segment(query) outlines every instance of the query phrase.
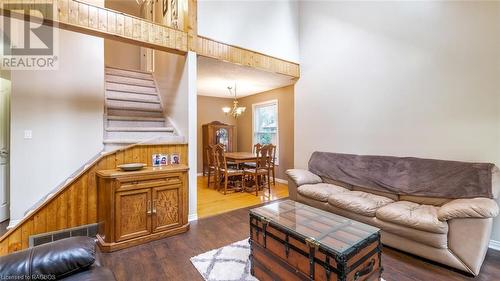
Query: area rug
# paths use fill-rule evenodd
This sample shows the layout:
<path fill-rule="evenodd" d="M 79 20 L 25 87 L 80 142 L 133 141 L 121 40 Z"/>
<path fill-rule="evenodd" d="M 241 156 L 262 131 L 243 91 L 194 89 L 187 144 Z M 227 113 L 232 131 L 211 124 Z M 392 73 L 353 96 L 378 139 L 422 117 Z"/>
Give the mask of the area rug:
<path fill-rule="evenodd" d="M 249 257 L 250 251 L 250 246 L 247 238 L 229 245 L 203 253 L 190 259 L 192 263 L 206 281 L 259 281 L 250 274 L 250 261 Z M 385 281 L 384 279 L 380 279 L 380 281 Z"/>
<path fill-rule="evenodd" d="M 250 274 L 250 262 L 249 258 L 250 250 L 250 246 L 247 239 L 222 247 L 202 254 L 201 254 L 190 259 L 192 263 L 206 281 L 259 281 Z"/>

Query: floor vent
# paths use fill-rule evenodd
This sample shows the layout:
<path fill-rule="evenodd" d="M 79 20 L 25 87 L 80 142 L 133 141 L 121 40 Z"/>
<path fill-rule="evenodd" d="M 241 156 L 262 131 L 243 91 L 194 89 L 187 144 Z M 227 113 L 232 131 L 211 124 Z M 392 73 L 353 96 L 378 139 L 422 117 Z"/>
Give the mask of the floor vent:
<path fill-rule="evenodd" d="M 95 237 L 97 233 L 97 223 L 80 226 L 74 228 L 70 228 L 57 231 L 44 233 L 36 235 L 29 236 L 29 247 L 32 247 L 59 240 L 70 237 L 78 236 L 82 236 Z"/>

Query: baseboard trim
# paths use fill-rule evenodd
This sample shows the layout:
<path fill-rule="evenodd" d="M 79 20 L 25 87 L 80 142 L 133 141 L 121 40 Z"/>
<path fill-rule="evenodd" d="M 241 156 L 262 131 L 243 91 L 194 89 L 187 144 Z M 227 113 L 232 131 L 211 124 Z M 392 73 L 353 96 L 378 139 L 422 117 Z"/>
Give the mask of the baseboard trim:
<path fill-rule="evenodd" d="M 500 251 L 500 241 L 492 240 L 490 240 L 489 247 L 489 248 Z"/>
<path fill-rule="evenodd" d="M 23 220 L 22 219 L 12 220 L 12 218 L 9 222 L 9 225 L 5 228 L 9 229 L 13 228 L 19 223 Z"/>
<path fill-rule="evenodd" d="M 288 184 L 288 181 L 283 179 L 277 178 L 276 177 L 276 182 L 278 182 L 284 184 Z"/>
<path fill-rule="evenodd" d="M 198 220 L 198 216 L 196 212 L 195 214 L 191 214 L 188 216 L 188 220 L 189 222 Z"/>

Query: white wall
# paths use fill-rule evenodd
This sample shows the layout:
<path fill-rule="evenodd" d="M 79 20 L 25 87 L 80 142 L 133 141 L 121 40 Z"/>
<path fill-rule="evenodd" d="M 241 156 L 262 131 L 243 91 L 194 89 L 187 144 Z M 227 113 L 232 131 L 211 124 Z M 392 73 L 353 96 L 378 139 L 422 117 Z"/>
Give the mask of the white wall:
<path fill-rule="evenodd" d="M 189 174 L 189 220 L 193 220 L 197 219 L 197 145 L 197 90 L 197 57 L 196 53 L 189 51 L 186 60 L 185 75 L 187 79 L 186 83 L 187 87 L 187 92 L 188 102 L 187 106 L 188 112 L 188 133 L 189 165 L 190 169 Z"/>
<path fill-rule="evenodd" d="M 300 24 L 301 78 L 296 85 L 295 106 L 295 167 L 306 167 L 310 154 L 316 150 L 350 153 L 426 157 L 455 160 L 493 162 L 500 166 L 500 2 L 443 2 L 439 1 L 405 2 L 392 1 L 382 2 L 305 1 L 300 3 Z M 493 239 L 500 240 L 500 224 L 497 220 Z"/>
<path fill-rule="evenodd" d="M 177 130 L 179 135 L 187 137 L 188 133 L 189 120 L 188 119 L 188 90 L 187 59 L 185 56 L 178 55 L 159 51 L 155 51 L 155 61 L 154 77 L 160 92 L 160 96 L 166 117 L 168 117 Z"/>
<path fill-rule="evenodd" d="M 283 59 L 295 62 L 299 62 L 298 35 L 298 5 L 297 1 L 286 0 L 280 1 L 273 0 L 253 1 L 244 0 L 238 1 L 198 0 L 198 34 L 226 43 L 238 46 L 256 51 Z"/>
<path fill-rule="evenodd" d="M 103 39 L 61 30 L 59 30 L 59 69 L 55 71 L 12 71 L 11 140 L 11 222 L 21 218 L 26 210 L 57 186 L 86 162 L 101 151 L 103 138 L 104 76 Z M 32 130 L 34 139 L 24 139 L 24 130 Z"/>

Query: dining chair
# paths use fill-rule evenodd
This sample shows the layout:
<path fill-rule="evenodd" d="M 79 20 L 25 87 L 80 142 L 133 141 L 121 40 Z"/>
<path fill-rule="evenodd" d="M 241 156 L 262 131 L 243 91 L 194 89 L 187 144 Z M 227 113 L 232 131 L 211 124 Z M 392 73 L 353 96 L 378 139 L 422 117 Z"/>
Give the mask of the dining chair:
<path fill-rule="evenodd" d="M 245 181 L 243 177 L 244 173 L 243 170 L 228 168 L 228 164 L 226 158 L 224 148 L 222 145 L 216 145 L 214 149 L 214 156 L 217 167 L 216 185 L 220 191 L 222 183 L 223 180 L 223 194 L 226 195 L 227 193 L 228 187 L 232 187 L 236 188 L 236 186 L 228 186 L 230 178 L 235 182 L 239 181 L 234 178 L 236 177 L 240 177 L 239 182 L 243 188 Z"/>
<path fill-rule="evenodd" d="M 228 167 L 233 169 L 237 169 L 239 168 L 237 163 L 231 161 L 227 161 L 227 165 Z M 226 152 L 230 152 L 228 146 L 224 144 L 219 143 L 219 146 L 220 144 L 223 148 L 225 153 Z"/>
<path fill-rule="evenodd" d="M 258 143 L 254 145 L 253 146 L 252 153 L 257 154 L 260 150 L 262 146 L 262 144 Z M 254 168 L 256 167 L 256 163 L 254 162 L 245 162 L 244 165 L 244 167 L 249 168 Z"/>
<path fill-rule="evenodd" d="M 272 175 L 273 181 L 273 186 L 276 186 L 275 168 L 275 166 L 277 146 L 272 144 L 269 144 L 270 148 L 270 168 L 269 166 Z"/>
<path fill-rule="evenodd" d="M 214 183 L 214 188 L 216 188 L 217 167 L 215 159 L 214 154 L 215 145 L 207 145 L 205 153 L 206 153 L 207 161 L 207 173 L 208 177 L 207 182 L 207 188 L 210 188 L 210 183 L 211 175 L 213 175 L 213 179 L 212 183 Z"/>
<path fill-rule="evenodd" d="M 256 168 L 248 168 L 244 169 L 244 177 L 249 176 L 252 180 L 254 184 L 253 186 L 255 189 L 255 195 L 258 196 L 258 192 L 260 188 L 264 189 L 264 179 L 267 185 L 269 192 L 269 198 L 271 194 L 270 179 L 269 181 L 270 171 L 270 145 L 264 145 L 257 151 L 256 164 Z M 266 176 L 268 180 L 265 180 Z"/>

